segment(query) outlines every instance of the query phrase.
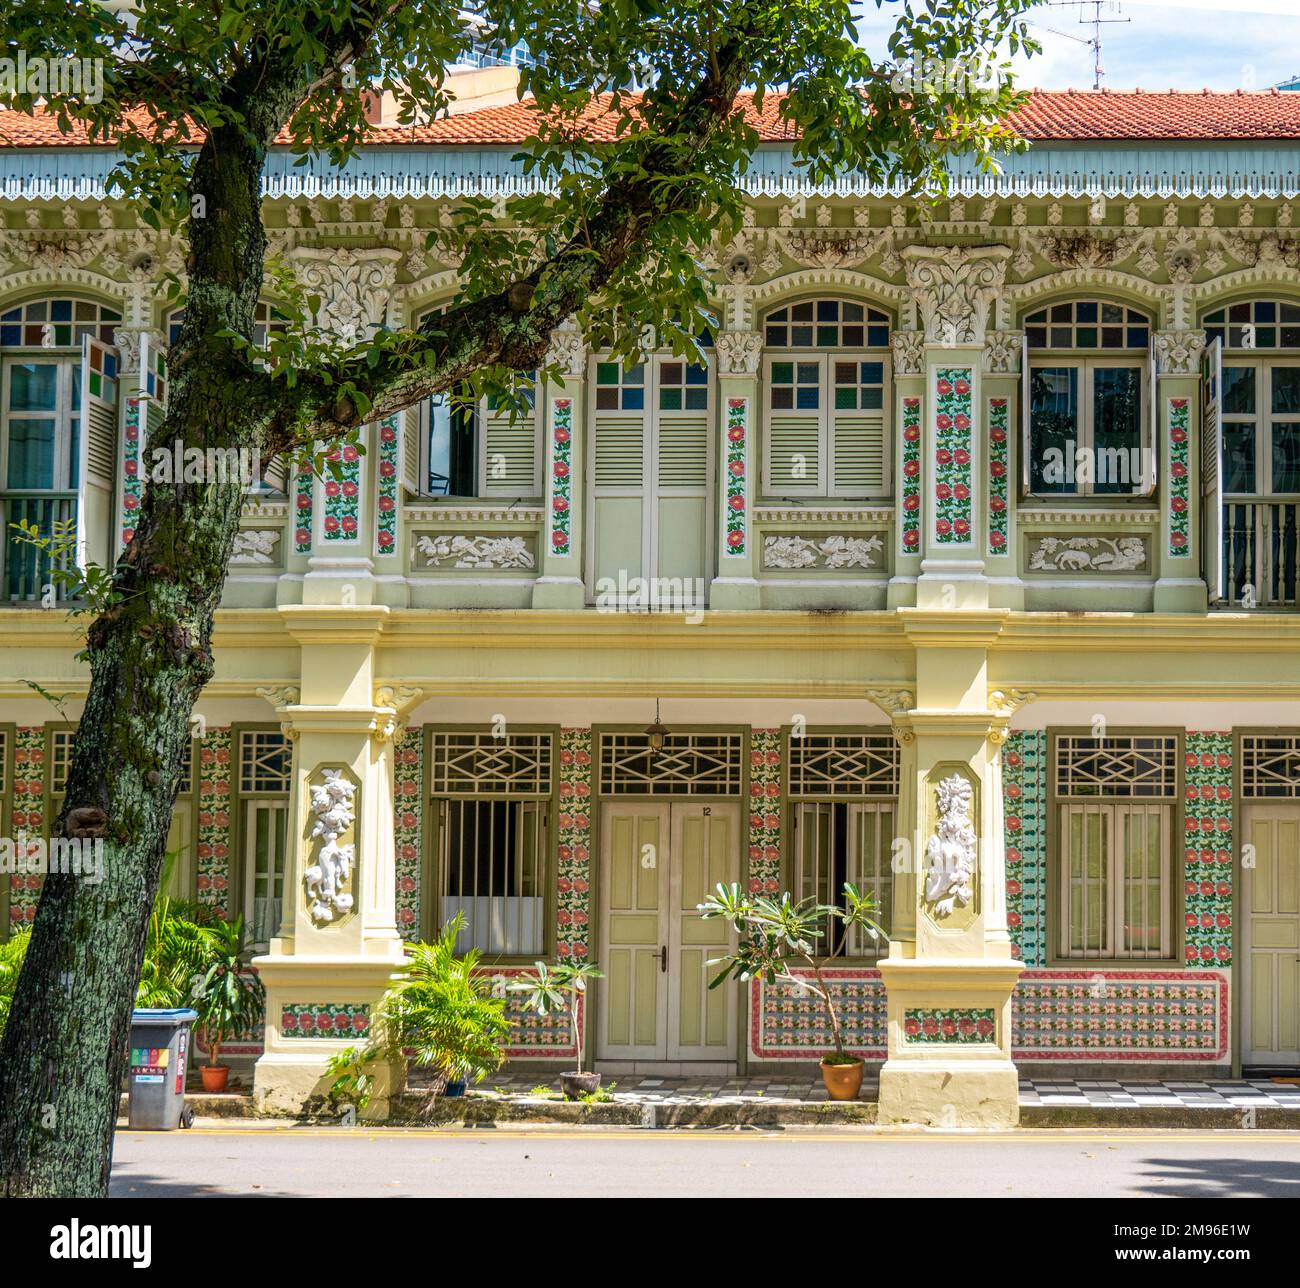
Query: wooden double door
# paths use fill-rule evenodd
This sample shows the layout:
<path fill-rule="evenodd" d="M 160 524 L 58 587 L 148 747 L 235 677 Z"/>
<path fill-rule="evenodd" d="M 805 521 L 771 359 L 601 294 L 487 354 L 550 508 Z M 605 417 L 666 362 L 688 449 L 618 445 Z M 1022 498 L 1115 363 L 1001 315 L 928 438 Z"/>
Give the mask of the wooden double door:
<path fill-rule="evenodd" d="M 1243 1064 L 1250 1066 L 1300 1067 L 1300 804 L 1267 803 L 1247 807 L 1244 832 L 1251 861 L 1243 862 L 1241 987 Z"/>
<path fill-rule="evenodd" d="M 606 802 L 601 819 L 601 962 L 605 975 L 600 992 L 596 1054 L 601 1061 L 730 1063 L 736 1059 L 736 1010 L 740 986 L 730 981 L 711 991 L 707 986 L 719 968 L 707 964 L 731 949 L 734 939 L 725 920 L 702 918 L 697 909 L 717 884 L 738 881 L 740 812 L 737 802 Z"/>

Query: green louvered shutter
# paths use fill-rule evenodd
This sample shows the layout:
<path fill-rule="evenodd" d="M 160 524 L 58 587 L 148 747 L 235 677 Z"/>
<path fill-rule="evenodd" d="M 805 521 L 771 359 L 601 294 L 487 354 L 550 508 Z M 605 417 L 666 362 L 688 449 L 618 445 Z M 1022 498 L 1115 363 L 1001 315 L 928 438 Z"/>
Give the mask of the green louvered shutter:
<path fill-rule="evenodd" d="M 888 490 L 888 459 L 885 408 L 888 404 L 888 373 L 884 359 L 857 355 L 831 357 L 829 364 L 830 439 L 829 495 L 859 498 L 882 497 Z"/>
<path fill-rule="evenodd" d="M 826 496 L 828 466 L 824 428 L 826 422 L 825 357 L 811 355 L 799 357 L 777 357 L 764 359 L 764 404 L 766 417 L 763 465 L 763 491 L 774 496 Z"/>

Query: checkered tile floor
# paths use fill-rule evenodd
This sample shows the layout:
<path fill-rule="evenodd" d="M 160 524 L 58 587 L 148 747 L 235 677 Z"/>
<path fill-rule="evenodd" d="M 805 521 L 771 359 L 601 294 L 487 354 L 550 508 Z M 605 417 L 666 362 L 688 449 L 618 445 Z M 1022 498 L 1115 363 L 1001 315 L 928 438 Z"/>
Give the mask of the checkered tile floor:
<path fill-rule="evenodd" d="M 1020 1081 L 1020 1101 L 1026 1105 L 1060 1105 L 1097 1107 L 1167 1105 L 1195 1108 L 1251 1107 L 1264 1108 L 1284 1107 L 1300 1110 L 1300 1086 L 1263 1079 L 1210 1081 L 1127 1081 L 1038 1079 Z M 796 1074 L 724 1079 L 606 1075 L 605 1086 L 613 1085 L 614 1100 L 637 1103 L 742 1103 L 755 1101 L 797 1103 L 821 1102 L 829 1099 L 819 1077 L 810 1078 Z M 488 1078 L 477 1090 L 522 1097 L 542 1086 L 558 1091 L 558 1079 L 513 1074 Z M 863 1083 L 862 1099 L 874 1100 L 877 1085 L 870 1080 Z"/>
<path fill-rule="evenodd" d="M 1234 1081 L 1059 1081 L 1022 1079 L 1020 1085 L 1021 1104 L 1113 1106 L 1173 1105 L 1188 1108 L 1300 1108 L 1300 1085 L 1257 1079 Z"/>

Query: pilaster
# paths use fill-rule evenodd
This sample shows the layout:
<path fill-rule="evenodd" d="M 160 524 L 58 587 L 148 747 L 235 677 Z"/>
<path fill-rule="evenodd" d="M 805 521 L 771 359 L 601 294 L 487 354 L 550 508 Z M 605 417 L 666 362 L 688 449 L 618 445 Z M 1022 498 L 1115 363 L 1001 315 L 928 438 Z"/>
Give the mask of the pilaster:
<path fill-rule="evenodd" d="M 990 603 L 983 552 L 985 509 L 983 447 L 981 441 L 983 351 L 991 302 L 1003 283 L 1009 246 L 944 247 L 912 246 L 902 251 L 908 283 L 924 323 L 924 396 L 921 440 L 926 502 L 919 546 L 922 557 L 915 602 L 921 607 L 983 609 Z"/>
<path fill-rule="evenodd" d="M 544 489 L 546 520 L 542 544 L 539 575 L 534 585 L 532 605 L 537 609 L 581 609 L 586 601 L 582 561 L 585 514 L 583 499 L 586 495 L 586 348 L 579 332 L 561 329 L 553 333 L 547 365 L 558 367 L 564 379 L 545 386 L 545 420 Z"/>
<path fill-rule="evenodd" d="M 709 603 L 712 609 L 737 610 L 760 608 L 757 540 L 751 524 L 757 469 L 755 426 L 759 392 L 758 375 L 763 340 L 758 332 L 735 331 L 719 333 L 716 342 L 720 441 L 717 453 L 717 571 L 711 585 Z"/>
<path fill-rule="evenodd" d="M 1153 560 L 1157 577 L 1152 608 L 1157 612 L 1204 612 L 1207 592 L 1202 572 L 1199 469 L 1192 446 L 1201 442 L 1200 358 L 1206 344 L 1204 331 L 1162 331 L 1152 335 L 1156 358 L 1153 424 L 1160 471 L 1157 492 L 1161 505 L 1160 541 Z"/>

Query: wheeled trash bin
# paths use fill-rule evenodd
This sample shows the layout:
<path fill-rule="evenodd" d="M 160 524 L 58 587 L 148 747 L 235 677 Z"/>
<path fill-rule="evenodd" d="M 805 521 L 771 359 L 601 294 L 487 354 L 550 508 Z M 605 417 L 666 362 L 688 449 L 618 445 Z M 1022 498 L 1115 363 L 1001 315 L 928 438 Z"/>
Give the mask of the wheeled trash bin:
<path fill-rule="evenodd" d="M 180 1126 L 191 1126 L 194 1112 L 185 1106 L 185 1082 L 191 1038 L 191 1026 L 197 1018 L 197 1011 L 187 1008 L 172 1009 L 135 1009 L 131 1022 L 128 1100 L 128 1124 L 131 1129 L 173 1130 Z"/>

